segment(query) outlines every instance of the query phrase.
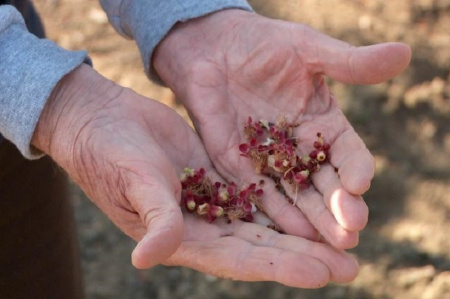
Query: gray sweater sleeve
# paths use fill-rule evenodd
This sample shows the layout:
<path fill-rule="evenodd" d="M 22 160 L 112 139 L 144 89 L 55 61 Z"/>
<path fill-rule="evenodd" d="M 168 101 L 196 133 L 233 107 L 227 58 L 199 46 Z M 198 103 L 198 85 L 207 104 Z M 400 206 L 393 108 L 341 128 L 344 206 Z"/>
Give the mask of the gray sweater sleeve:
<path fill-rule="evenodd" d="M 27 31 L 23 18 L 14 7 L 7 5 L 0 5 L 0 134 L 15 144 L 24 156 L 31 159 L 37 158 L 42 155 L 30 146 L 30 142 L 40 115 L 47 99 L 59 80 L 78 66 L 88 59 L 86 51 L 67 51 L 48 40 L 37 38 Z M 128 38 L 135 39 L 140 50 L 145 69 L 150 78 L 159 79 L 152 70 L 150 63 L 150 58 L 156 46 L 176 23 L 202 16 L 218 10 L 233 8 L 252 10 L 245 0 L 100 0 L 113 26 L 119 33 Z"/>
<path fill-rule="evenodd" d="M 151 79 L 158 83 L 162 83 L 152 67 L 150 62 L 153 51 L 157 45 L 177 22 L 183 22 L 193 18 L 200 17 L 219 10 L 235 8 L 251 11 L 253 10 L 245 0 L 141 0 L 100 0 L 102 7 L 106 12 L 111 23 L 120 34 L 136 41 L 139 48 L 146 73 Z"/>
<path fill-rule="evenodd" d="M 0 133 L 16 145 L 24 156 L 31 159 L 38 158 L 41 154 L 30 146 L 30 142 L 39 117 L 48 97 L 59 80 L 78 66 L 86 59 L 87 53 L 83 51 L 73 52 L 62 49 L 49 40 L 39 39 L 27 31 L 22 15 L 12 6 L 1 5 L 0 11 Z"/>

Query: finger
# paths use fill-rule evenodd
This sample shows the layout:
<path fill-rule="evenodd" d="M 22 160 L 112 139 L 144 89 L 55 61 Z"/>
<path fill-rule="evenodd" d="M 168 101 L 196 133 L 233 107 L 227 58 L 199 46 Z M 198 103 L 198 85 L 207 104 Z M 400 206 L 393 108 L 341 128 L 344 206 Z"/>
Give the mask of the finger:
<path fill-rule="evenodd" d="M 320 46 L 315 45 L 316 58 L 319 62 L 319 67 L 318 71 L 325 74 L 333 79 L 350 84 L 374 84 L 386 81 L 401 73 L 408 65 L 411 59 L 411 50 L 409 46 L 401 43 L 390 42 L 367 46 L 355 47 L 348 44 L 325 35 L 321 35 L 316 41 Z"/>
<path fill-rule="evenodd" d="M 332 165 L 338 169 L 338 174 L 345 189 L 349 192 L 358 195 L 362 194 L 368 190 L 375 171 L 375 165 L 373 157 L 360 138 L 352 128 L 349 128 L 341 134 L 338 137 L 333 143 L 330 149 L 330 160 Z"/>
<path fill-rule="evenodd" d="M 303 254 L 277 248 L 255 246 L 248 242 L 231 236 L 206 242 L 194 241 L 183 242 L 179 249 L 176 253 L 167 260 L 164 264 L 169 265 L 180 265 L 189 267 L 202 272 L 219 277 L 245 281 L 275 281 L 288 286 L 306 288 L 316 288 L 325 286 L 330 278 L 329 268 L 320 261 Z"/>
<path fill-rule="evenodd" d="M 392 78 L 402 72 L 408 65 L 411 59 L 411 49 L 407 44 L 391 42 L 359 47 L 352 46 L 347 43 L 318 32 L 311 28 L 298 27 L 302 30 L 301 35 L 309 35 L 309 38 L 303 39 L 298 47 L 304 50 L 307 49 L 308 55 L 304 56 L 310 58 L 309 64 L 315 67 L 314 73 L 324 73 L 331 78 L 345 83 L 356 84 L 374 84 L 383 82 Z"/>
<path fill-rule="evenodd" d="M 357 275 L 359 266 L 356 260 L 350 255 L 342 251 L 335 249 L 327 244 L 316 242 L 290 235 L 281 234 L 260 224 L 237 221 L 230 223 L 223 221 L 218 221 L 213 225 L 197 217 L 188 217 L 192 215 L 187 215 L 185 223 L 186 227 L 184 240 L 201 241 L 205 242 L 223 237 L 232 237 L 244 240 L 260 247 L 271 247 L 306 255 L 321 261 L 329 270 L 332 280 L 336 282 L 347 282 L 353 280 Z M 202 230 L 202 234 L 197 233 Z"/>
<path fill-rule="evenodd" d="M 302 215 L 302 220 L 306 222 L 303 226 L 308 228 L 308 230 L 302 229 L 301 235 L 290 233 L 283 229 L 266 214 L 261 212 L 257 212 L 253 214 L 254 219 L 253 223 L 260 225 L 275 231 L 304 238 L 310 240 L 315 241 L 319 241 L 321 238 L 320 234 L 303 214 L 297 207 L 295 207 Z"/>
<path fill-rule="evenodd" d="M 300 210 L 291 204 L 288 199 L 277 190 L 273 181 L 269 180 L 266 177 L 267 184 L 265 184 L 264 193 L 262 204 L 264 211 L 276 224 L 280 226 L 285 233 L 302 237 L 312 240 L 318 240 L 318 234 L 315 228 Z"/>
<path fill-rule="evenodd" d="M 363 229 L 367 223 L 368 219 L 368 208 L 367 206 L 360 196 L 351 194 L 344 188 L 338 175 L 335 171 L 334 167 L 330 165 L 323 165 L 320 170 L 320 171 L 313 174 L 312 178 L 314 186 L 323 196 L 325 204 L 334 216 L 337 222 L 345 229 L 349 231 L 358 231 Z"/>
<path fill-rule="evenodd" d="M 140 216 L 147 228 L 147 233 L 135 248 L 132 254 L 132 263 L 136 268 L 141 269 L 149 268 L 165 260 L 176 251 L 180 244 L 183 236 L 183 217 L 174 191 L 176 188 L 169 188 L 165 182 L 155 179 L 150 183 L 143 183 L 138 186 L 130 196 L 134 208 Z"/>
<path fill-rule="evenodd" d="M 359 266 L 356 260 L 350 255 L 343 251 L 335 249 L 327 244 L 316 242 L 293 236 L 281 234 L 257 224 L 247 223 L 241 223 L 238 228 L 235 228 L 233 236 L 247 241 L 257 246 L 275 247 L 281 249 L 288 250 L 307 255 L 321 261 L 329 268 L 332 280 L 336 282 L 348 282 L 354 279 L 357 275 Z"/>
<path fill-rule="evenodd" d="M 293 190 L 291 185 L 283 182 L 286 191 L 291 198 L 293 198 L 296 205 L 304 214 L 312 224 L 323 236 L 327 241 L 335 247 L 341 249 L 347 249 L 355 247 L 358 243 L 358 233 L 349 231 L 345 229 L 339 224 L 326 206 L 322 195 L 316 191 L 313 187 L 303 190 Z"/>

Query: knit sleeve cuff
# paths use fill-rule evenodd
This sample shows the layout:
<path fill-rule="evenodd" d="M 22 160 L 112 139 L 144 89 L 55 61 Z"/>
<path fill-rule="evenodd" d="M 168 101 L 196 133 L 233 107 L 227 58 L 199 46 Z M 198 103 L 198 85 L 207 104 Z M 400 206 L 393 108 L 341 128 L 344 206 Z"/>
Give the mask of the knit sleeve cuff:
<path fill-rule="evenodd" d="M 32 147 L 30 143 L 36 126 L 47 99 L 60 79 L 80 65 L 88 60 L 86 51 L 78 51 L 74 52 L 65 50 L 48 40 L 38 38 L 27 31 L 22 17 L 18 11 L 11 6 L 0 6 L 0 129 L 0 133 L 7 139 L 14 143 L 25 157 L 32 159 L 39 158 L 42 154 Z"/>
<path fill-rule="evenodd" d="M 252 11 L 250 5 L 245 0 L 188 0 L 184 1 L 174 0 L 157 1 L 141 0 L 101 0 L 102 5 L 107 13 L 111 23 L 120 34 L 127 37 L 135 40 L 139 48 L 146 73 L 150 79 L 162 85 L 162 82 L 157 74 L 151 64 L 151 58 L 155 49 L 158 44 L 168 33 L 177 22 L 184 22 L 194 18 L 198 18 L 217 11 L 234 8 Z"/>

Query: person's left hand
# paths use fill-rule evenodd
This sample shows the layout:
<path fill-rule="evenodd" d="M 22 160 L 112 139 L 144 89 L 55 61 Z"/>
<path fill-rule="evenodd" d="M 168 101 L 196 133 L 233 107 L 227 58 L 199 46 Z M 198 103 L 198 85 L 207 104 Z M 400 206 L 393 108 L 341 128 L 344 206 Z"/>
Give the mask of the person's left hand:
<path fill-rule="evenodd" d="M 300 142 L 299 151 L 303 154 L 307 153 L 316 137 L 316 132 L 322 132 L 327 142 L 331 144 L 331 165 L 323 168 L 313 176 L 314 187 L 296 194 L 287 190 L 292 198 L 298 196 L 297 205 L 301 210 L 294 209 L 276 189 L 274 185 L 266 185 L 263 204 L 267 214 L 289 234 L 301 234 L 297 221 L 303 212 L 309 220 L 332 245 L 338 248 L 352 248 L 358 243 L 358 232 L 367 224 L 368 210 L 360 195 L 368 189 L 374 173 L 374 162 L 372 156 L 345 117 L 323 79 L 324 74 L 345 83 L 372 84 L 381 82 L 393 77 L 407 67 L 410 57 L 410 48 L 397 42 L 357 48 L 329 37 L 304 25 L 268 19 L 253 13 L 237 10 L 226 10 L 177 25 L 159 45 L 153 57 L 154 67 L 162 79 L 185 105 L 217 170 L 229 180 L 242 181 L 259 180 L 249 160 L 240 156 L 239 145 L 245 141 L 243 129 L 248 117 L 273 121 L 279 116 L 285 116 L 288 121 L 301 124 L 294 133 Z"/>

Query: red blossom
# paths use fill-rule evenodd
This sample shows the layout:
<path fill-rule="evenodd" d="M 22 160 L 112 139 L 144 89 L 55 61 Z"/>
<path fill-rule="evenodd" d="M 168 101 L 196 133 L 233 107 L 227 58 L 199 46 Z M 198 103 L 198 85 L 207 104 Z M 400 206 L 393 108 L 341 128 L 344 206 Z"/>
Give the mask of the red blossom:
<path fill-rule="evenodd" d="M 285 118 L 279 117 L 276 123 L 271 123 L 265 120 L 254 121 L 250 116 L 244 130 L 246 133 L 247 143 L 240 144 L 239 148 L 242 153 L 251 160 L 257 173 L 262 173 L 271 176 L 280 177 L 292 184 L 296 190 L 307 188 L 313 183 L 310 178 L 311 174 L 320 170 L 320 165 L 329 161 L 330 157 L 330 144 L 325 142 L 321 132 L 316 133 L 317 139 L 313 142 L 311 151 L 307 156 L 301 157 L 297 156 L 296 151 L 298 141 L 293 135 L 293 129 L 298 125 L 287 122 Z M 263 134 L 259 133 L 262 128 Z M 253 133 L 258 131 L 258 134 Z"/>
<path fill-rule="evenodd" d="M 301 157 L 296 154 L 296 148 L 299 142 L 293 135 L 293 130 L 297 125 L 286 121 L 282 116 L 274 123 L 264 120 L 254 121 L 252 117 L 248 117 L 244 130 L 247 142 L 239 145 L 240 156 L 249 157 L 255 168 L 255 172 L 264 174 L 273 179 L 278 190 L 285 192 L 280 181 L 284 180 L 294 186 L 296 191 L 305 189 L 312 185 L 311 175 L 320 170 L 320 165 L 330 161 L 330 144 L 325 142 L 322 133 L 317 133 L 317 139 L 313 142 L 311 151 L 306 155 Z M 225 217 L 229 223 L 234 220 L 253 221 L 253 213 L 258 210 L 263 211 L 261 200 L 264 193 L 262 187 L 265 181 L 261 180 L 258 185 L 253 182 L 247 186 L 239 186 L 233 182 L 226 184 L 219 182 L 214 182 L 207 176 L 204 168 L 197 169 L 185 168 L 180 177 L 182 189 L 182 204 L 188 212 L 207 218 L 208 222 L 213 222 L 216 218 Z"/>
<path fill-rule="evenodd" d="M 264 192 L 253 183 L 245 187 L 239 188 L 236 184 L 232 182 L 227 185 L 219 182 L 214 183 L 207 177 L 204 169 L 195 170 L 195 169 L 186 168 L 180 177 L 182 188 L 182 203 L 188 212 L 196 214 L 200 216 L 206 217 L 209 222 L 213 222 L 216 218 L 225 217 L 230 221 L 239 219 L 245 221 L 252 221 L 254 216 L 250 215 L 255 212 L 257 206 L 262 211 L 260 200 Z"/>

